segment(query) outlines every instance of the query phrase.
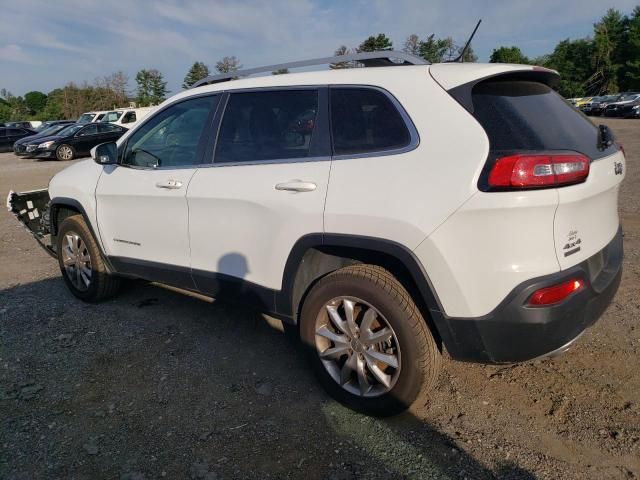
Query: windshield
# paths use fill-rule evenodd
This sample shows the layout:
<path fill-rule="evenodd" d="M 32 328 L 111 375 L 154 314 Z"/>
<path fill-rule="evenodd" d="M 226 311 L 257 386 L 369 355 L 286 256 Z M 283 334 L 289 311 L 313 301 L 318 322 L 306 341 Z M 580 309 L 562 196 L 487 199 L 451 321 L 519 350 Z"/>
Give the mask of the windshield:
<path fill-rule="evenodd" d="M 630 101 L 635 100 L 639 98 L 639 95 L 635 94 L 630 94 L 632 95 L 622 95 L 619 100 L 620 101 Z"/>
<path fill-rule="evenodd" d="M 84 126 L 85 125 L 79 124 L 73 124 L 73 125 L 65 127 L 57 133 L 57 135 L 62 136 L 69 136 L 74 134 Z"/>
<path fill-rule="evenodd" d="M 486 131 L 490 141 L 490 149 L 493 155 L 501 152 L 567 150 L 578 152 L 595 159 L 610 155 L 615 148 L 600 150 L 598 146 L 598 130 L 592 122 L 567 103 L 548 86 L 540 83 L 525 81 L 507 81 L 499 80 L 482 82 L 474 87 L 472 92 L 474 109 L 473 114 Z"/>
<path fill-rule="evenodd" d="M 38 132 L 39 135 L 44 136 L 53 135 L 60 131 L 61 130 L 67 126 L 65 125 L 52 125 L 54 126 L 50 126 L 46 127 Z"/>
<path fill-rule="evenodd" d="M 79 118 L 77 123 L 90 123 L 93 119 L 95 116 L 95 114 L 93 113 L 85 113 Z"/>
<path fill-rule="evenodd" d="M 107 113 L 106 113 L 102 119 L 101 118 L 100 122 L 115 122 L 122 116 L 123 112 L 124 111 L 112 111 Z"/>

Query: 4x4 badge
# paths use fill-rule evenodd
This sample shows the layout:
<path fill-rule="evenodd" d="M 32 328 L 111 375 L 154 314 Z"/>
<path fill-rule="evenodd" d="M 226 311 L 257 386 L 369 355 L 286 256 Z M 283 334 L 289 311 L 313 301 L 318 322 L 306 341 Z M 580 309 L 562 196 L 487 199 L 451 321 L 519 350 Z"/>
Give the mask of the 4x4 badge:
<path fill-rule="evenodd" d="M 614 171 L 616 175 L 622 175 L 623 173 L 623 166 L 622 162 L 614 162 Z"/>

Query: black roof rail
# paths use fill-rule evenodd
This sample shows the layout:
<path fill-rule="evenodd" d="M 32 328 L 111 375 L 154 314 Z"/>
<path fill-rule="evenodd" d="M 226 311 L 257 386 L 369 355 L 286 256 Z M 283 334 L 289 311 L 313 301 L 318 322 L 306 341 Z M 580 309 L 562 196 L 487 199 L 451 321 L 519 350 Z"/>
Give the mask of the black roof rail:
<path fill-rule="evenodd" d="M 389 50 L 389 51 L 364 52 L 285 63 L 234 71 L 217 75 L 209 76 L 198 81 L 191 87 L 194 88 L 204 85 L 229 81 L 238 77 L 245 77 L 253 74 L 270 72 L 285 69 L 289 69 L 336 63 L 353 62 L 361 63 L 366 67 L 390 66 L 405 65 L 427 65 L 431 63 L 422 58 L 403 52 Z"/>

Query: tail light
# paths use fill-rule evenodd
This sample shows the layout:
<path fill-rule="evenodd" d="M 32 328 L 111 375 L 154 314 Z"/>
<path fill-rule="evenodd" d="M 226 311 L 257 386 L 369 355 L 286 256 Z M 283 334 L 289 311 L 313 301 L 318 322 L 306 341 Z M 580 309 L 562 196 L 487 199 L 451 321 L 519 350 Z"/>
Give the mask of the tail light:
<path fill-rule="evenodd" d="M 549 306 L 560 302 L 564 300 L 572 294 L 581 290 L 584 288 L 585 284 L 584 280 L 580 279 L 571 279 L 571 280 L 549 287 L 542 288 L 533 293 L 529 299 L 528 305 L 536 307 L 543 306 Z"/>
<path fill-rule="evenodd" d="M 498 158 L 489 173 L 488 183 L 491 188 L 508 189 L 541 188 L 562 186 L 584 182 L 589 175 L 590 161 L 586 156 L 576 153 L 539 153 L 534 154 L 516 154 Z"/>

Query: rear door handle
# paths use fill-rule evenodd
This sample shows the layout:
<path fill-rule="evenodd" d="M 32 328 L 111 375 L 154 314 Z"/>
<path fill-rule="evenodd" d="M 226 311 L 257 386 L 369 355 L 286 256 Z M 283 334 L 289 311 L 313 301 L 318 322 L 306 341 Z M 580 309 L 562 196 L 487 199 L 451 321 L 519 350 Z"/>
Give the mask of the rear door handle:
<path fill-rule="evenodd" d="M 156 183 L 156 187 L 166 189 L 177 189 L 181 188 L 183 184 L 181 183 L 183 182 L 171 179 L 167 179 L 169 180 L 158 182 Z"/>
<path fill-rule="evenodd" d="M 306 182 L 299 180 L 292 180 L 288 182 L 279 183 L 275 185 L 275 189 L 280 191 L 303 192 L 309 192 L 314 191 L 317 187 L 316 183 L 310 182 Z"/>

